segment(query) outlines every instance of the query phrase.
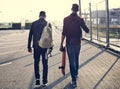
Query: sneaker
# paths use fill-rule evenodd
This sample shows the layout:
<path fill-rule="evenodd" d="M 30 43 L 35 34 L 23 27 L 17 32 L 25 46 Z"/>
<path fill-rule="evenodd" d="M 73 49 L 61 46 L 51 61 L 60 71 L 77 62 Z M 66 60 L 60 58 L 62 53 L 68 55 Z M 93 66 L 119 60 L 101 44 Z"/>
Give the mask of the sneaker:
<path fill-rule="evenodd" d="M 46 83 L 41 86 L 44 87 L 45 87 L 49 84 L 47 83 Z"/>
<path fill-rule="evenodd" d="M 71 86 L 75 88 L 76 86 L 77 88 L 77 83 L 75 82 L 71 82 Z"/>
<path fill-rule="evenodd" d="M 36 85 L 40 85 L 40 80 L 38 78 L 36 81 Z"/>

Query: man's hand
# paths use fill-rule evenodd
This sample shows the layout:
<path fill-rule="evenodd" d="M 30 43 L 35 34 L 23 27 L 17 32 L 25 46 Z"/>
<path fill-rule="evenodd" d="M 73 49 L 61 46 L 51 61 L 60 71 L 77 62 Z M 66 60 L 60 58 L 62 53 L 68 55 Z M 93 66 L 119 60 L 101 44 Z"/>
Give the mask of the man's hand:
<path fill-rule="evenodd" d="M 32 53 L 32 49 L 30 48 L 28 48 L 28 52 L 31 53 Z"/>
<path fill-rule="evenodd" d="M 65 46 L 64 48 L 62 44 L 59 49 L 61 52 L 65 51 Z"/>
<path fill-rule="evenodd" d="M 64 51 L 63 43 L 65 38 L 64 34 L 63 36 L 62 34 L 61 41 L 61 42 L 59 50 L 62 52 Z"/>

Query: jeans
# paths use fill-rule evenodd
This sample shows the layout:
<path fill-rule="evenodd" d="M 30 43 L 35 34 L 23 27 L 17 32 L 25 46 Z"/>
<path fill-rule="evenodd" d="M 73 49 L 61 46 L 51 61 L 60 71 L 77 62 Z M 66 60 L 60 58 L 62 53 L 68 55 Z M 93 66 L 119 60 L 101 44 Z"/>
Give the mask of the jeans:
<path fill-rule="evenodd" d="M 43 84 L 47 83 L 48 67 L 48 62 L 47 53 L 47 49 L 37 48 L 36 50 L 34 47 L 34 65 L 35 77 L 36 79 L 40 79 L 39 68 L 40 57 L 42 54 L 42 58 L 43 72 L 43 77 L 42 78 Z"/>
<path fill-rule="evenodd" d="M 67 47 L 67 51 L 69 60 L 69 64 L 71 77 L 73 82 L 76 81 L 76 76 L 78 75 L 79 63 L 79 57 L 81 46 L 79 45 L 80 46 L 68 45 Z"/>

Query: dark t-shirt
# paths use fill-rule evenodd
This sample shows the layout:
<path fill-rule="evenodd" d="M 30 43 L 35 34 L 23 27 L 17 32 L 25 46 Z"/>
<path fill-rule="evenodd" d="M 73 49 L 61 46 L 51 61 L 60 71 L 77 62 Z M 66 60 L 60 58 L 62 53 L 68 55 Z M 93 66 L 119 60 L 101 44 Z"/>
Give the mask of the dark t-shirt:
<path fill-rule="evenodd" d="M 89 30 L 85 23 L 83 19 L 79 17 L 76 13 L 72 13 L 72 14 L 65 18 L 64 17 L 63 30 L 62 35 L 66 36 L 66 45 L 80 45 L 81 42 L 82 32 L 81 28 L 83 28 L 84 31 L 88 33 L 89 31 Z"/>

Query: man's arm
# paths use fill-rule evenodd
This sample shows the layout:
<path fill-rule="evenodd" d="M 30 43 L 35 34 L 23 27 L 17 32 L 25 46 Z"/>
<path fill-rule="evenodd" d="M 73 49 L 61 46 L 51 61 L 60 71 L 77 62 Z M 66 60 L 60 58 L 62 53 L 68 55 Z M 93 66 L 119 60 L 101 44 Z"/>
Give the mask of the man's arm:
<path fill-rule="evenodd" d="M 82 26 L 83 30 L 87 33 L 89 33 L 89 30 L 84 20 L 82 18 Z"/>
<path fill-rule="evenodd" d="M 33 34 L 33 23 L 31 27 L 32 28 L 30 28 L 28 40 L 28 44 L 27 49 L 28 47 L 28 52 L 32 53 L 31 43 Z"/>
<path fill-rule="evenodd" d="M 63 44 L 65 37 L 66 32 L 65 29 L 66 31 L 65 24 L 65 18 L 63 21 L 63 29 L 61 39 L 60 49 L 58 50 L 63 51 Z"/>

